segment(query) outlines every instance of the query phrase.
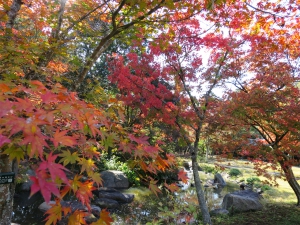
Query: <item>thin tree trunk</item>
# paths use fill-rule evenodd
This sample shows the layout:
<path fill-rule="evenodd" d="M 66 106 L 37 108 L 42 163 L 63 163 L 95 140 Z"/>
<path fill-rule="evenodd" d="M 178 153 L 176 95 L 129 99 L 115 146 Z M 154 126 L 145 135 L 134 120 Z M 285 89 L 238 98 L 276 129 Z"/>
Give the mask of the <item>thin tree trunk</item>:
<path fill-rule="evenodd" d="M 285 165 L 284 161 L 279 161 L 281 167 L 285 174 L 285 176 L 289 184 L 293 190 L 297 198 L 297 206 L 300 206 L 300 186 L 295 177 L 292 168 L 293 167 L 289 165 Z"/>
<path fill-rule="evenodd" d="M 0 225 L 11 225 L 11 222 L 13 210 L 13 198 L 15 191 L 15 186 L 14 182 L 9 184 L 0 184 Z M 8 156 L 3 154 L 0 158 L 0 172 L 2 173 L 9 172 L 13 172 L 17 173 L 17 163 L 14 161 L 9 160 Z"/>
<path fill-rule="evenodd" d="M 194 150 L 194 154 L 193 152 L 191 156 L 192 162 L 192 167 L 194 178 L 195 185 L 198 201 L 202 215 L 204 225 L 210 225 L 212 224 L 208 208 L 206 203 L 206 199 L 205 199 L 203 190 L 199 174 L 198 169 L 197 154 L 195 154 L 195 148 Z"/>
<path fill-rule="evenodd" d="M 200 178 L 198 170 L 198 163 L 197 158 L 199 142 L 200 138 L 200 134 L 202 127 L 202 123 L 200 123 L 200 125 L 198 129 L 196 131 L 195 137 L 195 141 L 193 146 L 189 146 L 191 147 L 191 153 L 192 167 L 194 178 L 195 185 L 198 201 L 200 209 L 202 214 L 202 218 L 204 225 L 212 225 L 212 224 L 209 212 L 204 194 L 203 189 Z"/>

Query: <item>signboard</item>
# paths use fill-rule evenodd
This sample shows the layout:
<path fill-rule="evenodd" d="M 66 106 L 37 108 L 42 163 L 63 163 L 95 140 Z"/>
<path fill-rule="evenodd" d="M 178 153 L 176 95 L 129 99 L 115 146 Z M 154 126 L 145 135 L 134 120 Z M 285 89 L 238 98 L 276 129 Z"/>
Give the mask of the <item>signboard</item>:
<path fill-rule="evenodd" d="M 15 173 L 13 172 L 9 172 L 5 173 L 0 173 L 0 184 L 5 184 L 14 183 L 14 181 Z"/>

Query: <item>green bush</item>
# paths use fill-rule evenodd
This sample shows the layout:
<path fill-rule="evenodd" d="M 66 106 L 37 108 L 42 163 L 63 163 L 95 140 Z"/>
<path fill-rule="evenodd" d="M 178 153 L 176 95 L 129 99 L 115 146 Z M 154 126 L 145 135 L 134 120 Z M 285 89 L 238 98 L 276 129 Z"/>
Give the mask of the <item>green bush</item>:
<path fill-rule="evenodd" d="M 254 183 L 259 183 L 260 181 L 261 180 L 257 177 L 251 177 L 246 179 L 247 184 L 252 185 L 256 184 Z"/>
<path fill-rule="evenodd" d="M 271 190 L 271 187 L 269 185 L 265 184 L 261 186 L 261 190 L 264 191 Z"/>
<path fill-rule="evenodd" d="M 218 172 L 218 170 L 214 167 L 205 165 L 200 167 L 202 168 L 204 172 L 209 173 L 213 173 L 214 174 Z"/>
<path fill-rule="evenodd" d="M 131 168 L 130 167 L 126 162 L 122 162 L 119 157 L 113 155 L 110 159 L 107 159 L 107 157 L 105 155 L 102 159 L 101 164 L 99 161 L 98 165 L 98 169 L 101 170 L 116 170 L 121 171 L 127 176 L 129 183 L 130 183 L 135 186 L 140 186 L 140 180 L 137 173 Z"/>
<path fill-rule="evenodd" d="M 242 173 L 239 169 L 233 168 L 231 170 L 230 168 L 229 175 L 231 177 L 236 177 L 240 175 L 242 175 Z"/>

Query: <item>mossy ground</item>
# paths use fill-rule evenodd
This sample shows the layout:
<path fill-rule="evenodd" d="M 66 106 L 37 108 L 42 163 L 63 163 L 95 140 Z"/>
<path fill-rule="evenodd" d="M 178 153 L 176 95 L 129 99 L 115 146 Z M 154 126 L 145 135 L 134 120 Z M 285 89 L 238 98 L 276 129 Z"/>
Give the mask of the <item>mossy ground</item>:
<path fill-rule="evenodd" d="M 252 212 L 240 213 L 232 215 L 226 216 L 212 217 L 213 224 L 216 225 L 300 225 L 300 208 L 295 206 L 294 204 L 278 203 L 274 203 L 270 202 L 267 203 L 262 211 Z"/>
<path fill-rule="evenodd" d="M 272 186 L 270 190 L 266 190 L 263 194 L 264 200 L 264 208 L 262 211 L 241 213 L 225 216 L 212 217 L 213 223 L 215 225 L 285 225 L 300 225 L 300 207 L 296 207 L 297 200 L 292 189 L 286 180 L 280 178 L 276 178 L 277 186 Z M 226 166 L 225 172 L 231 168 L 236 168 L 243 172 L 241 176 L 234 178 L 230 178 L 234 181 L 245 180 L 250 177 L 259 177 L 263 181 L 267 181 L 266 177 L 256 175 L 253 164 L 246 160 L 226 160 L 219 162 L 216 159 L 212 158 L 205 164 L 211 166 L 216 164 Z M 293 169 L 296 179 L 300 180 L 300 167 L 293 167 Z M 279 172 L 268 169 L 267 172 L 273 175 L 273 178 Z"/>

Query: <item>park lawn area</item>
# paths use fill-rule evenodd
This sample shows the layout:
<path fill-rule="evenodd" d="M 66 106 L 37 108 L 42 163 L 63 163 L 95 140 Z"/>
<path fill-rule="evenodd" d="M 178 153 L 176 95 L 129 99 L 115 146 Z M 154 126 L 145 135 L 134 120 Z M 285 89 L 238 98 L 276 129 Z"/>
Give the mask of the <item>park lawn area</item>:
<path fill-rule="evenodd" d="M 236 214 L 227 216 L 212 217 L 213 224 L 216 225 L 300 225 L 300 208 L 295 206 L 295 204 L 279 203 L 270 202 L 266 203 L 264 209 L 261 211 L 241 213 Z"/>
<path fill-rule="evenodd" d="M 240 213 L 227 216 L 212 217 L 213 223 L 215 225 L 237 225 L 235 224 L 244 225 L 300 225 L 300 207 L 296 207 L 296 198 L 291 187 L 289 186 L 288 182 L 281 178 L 277 178 L 276 181 L 278 186 L 271 186 L 271 190 L 266 190 L 263 194 L 264 199 L 263 201 L 264 207 L 263 211 Z M 252 163 L 246 160 L 236 160 L 232 159 L 219 161 L 213 158 L 212 158 L 206 163 L 200 163 L 202 167 L 202 165 L 213 166 L 215 165 L 224 166 L 227 172 L 232 168 L 239 169 L 242 173 L 242 175 L 236 178 L 231 178 L 230 181 L 237 182 L 241 180 L 245 180 L 250 177 L 258 177 L 262 181 L 266 180 L 266 178 L 262 176 L 257 176 L 253 167 Z M 296 179 L 300 179 L 300 167 L 293 167 L 293 169 Z M 269 169 L 266 171 L 274 176 L 279 172 L 277 171 L 273 171 Z"/>

